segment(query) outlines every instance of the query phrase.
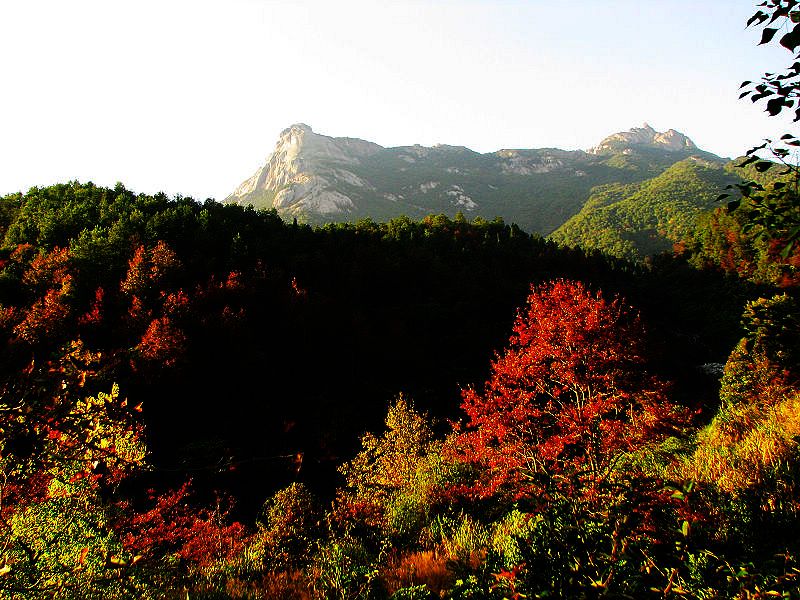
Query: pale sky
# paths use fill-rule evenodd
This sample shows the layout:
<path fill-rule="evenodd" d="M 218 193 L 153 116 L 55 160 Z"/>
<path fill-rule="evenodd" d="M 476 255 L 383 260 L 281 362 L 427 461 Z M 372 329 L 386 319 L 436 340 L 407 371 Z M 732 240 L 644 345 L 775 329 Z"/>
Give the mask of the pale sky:
<path fill-rule="evenodd" d="M 73 179 L 111 186 L 118 180 L 134 191 L 221 199 L 265 162 L 281 130 L 296 122 L 308 123 L 319 134 L 363 138 L 387 146 L 446 143 L 488 152 L 504 148 L 589 148 L 611 133 L 648 123 L 658 130 L 676 129 L 690 136 L 700 147 L 723 156 L 738 156 L 764 138 L 799 129 L 787 119 L 768 118 L 759 105 L 737 100 L 739 82 L 791 64 L 791 53 L 777 47 L 756 46 L 760 32 L 744 29 L 744 22 L 755 10 L 756 0 L 585 0 L 581 2 L 523 0 L 0 0 L 0 195 Z"/>

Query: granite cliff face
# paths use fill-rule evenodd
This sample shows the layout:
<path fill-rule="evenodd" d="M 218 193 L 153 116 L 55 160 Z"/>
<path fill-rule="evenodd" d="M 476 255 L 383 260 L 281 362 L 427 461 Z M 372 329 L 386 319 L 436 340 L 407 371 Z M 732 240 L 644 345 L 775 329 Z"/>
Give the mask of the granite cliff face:
<path fill-rule="evenodd" d="M 612 135 L 588 151 L 568 151 L 556 149 L 507 149 L 481 155 L 465 147 L 438 145 L 433 147 L 411 146 L 388 148 L 360 139 L 330 137 L 318 134 L 305 124 L 295 124 L 283 131 L 267 163 L 224 200 L 262 208 L 275 208 L 282 216 L 312 223 L 351 221 L 366 217 L 379 221 L 402 215 L 419 218 L 432 213 L 454 215 L 460 211 L 470 218 L 478 216 L 489 219 L 500 216 L 532 232 L 548 234 L 580 211 L 595 186 L 613 183 L 630 183 L 656 176 L 676 162 L 694 154 L 720 159 L 697 149 L 690 139 L 675 130 L 658 133 L 648 125 Z"/>
<path fill-rule="evenodd" d="M 663 132 L 658 132 L 645 122 L 642 128 L 634 128 L 628 131 L 613 134 L 604 139 L 600 144 L 588 151 L 593 154 L 598 154 L 620 152 L 631 152 L 637 147 L 647 147 L 676 152 L 697 150 L 695 144 L 685 135 L 673 129 Z"/>
<path fill-rule="evenodd" d="M 369 184 L 347 169 L 353 165 L 357 165 L 363 157 L 369 156 L 383 149 L 380 145 L 361 140 L 348 138 L 332 138 L 314 133 L 310 127 L 304 124 L 295 124 L 282 132 L 274 150 L 263 167 L 238 187 L 226 200 L 258 206 L 272 206 L 282 213 L 296 213 L 322 216 L 327 215 L 346 214 L 355 208 L 353 201 L 335 187 L 341 181 L 357 187 L 368 187 Z"/>

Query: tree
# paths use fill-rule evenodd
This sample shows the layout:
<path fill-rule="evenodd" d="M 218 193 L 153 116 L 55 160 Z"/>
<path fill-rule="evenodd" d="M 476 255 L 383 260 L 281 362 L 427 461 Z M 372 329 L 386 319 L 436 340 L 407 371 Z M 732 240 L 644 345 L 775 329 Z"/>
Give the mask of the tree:
<path fill-rule="evenodd" d="M 799 487 L 796 478 L 798 470 L 798 436 L 800 432 L 800 391 L 796 385 L 800 360 L 800 313 L 797 300 L 783 293 L 769 299 L 761 298 L 747 303 L 742 320 L 745 336 L 732 352 L 726 364 L 720 391 L 720 410 L 708 427 L 700 432 L 693 465 L 693 478 L 710 483 L 729 492 L 737 492 L 750 488 L 767 498 L 797 496 Z M 794 502 L 790 501 L 785 506 L 793 506 Z"/>
<path fill-rule="evenodd" d="M 647 373 L 644 346 L 645 333 L 637 313 L 620 298 L 609 299 L 578 282 L 559 280 L 532 288 L 526 304 L 519 312 L 507 348 L 492 362 L 490 378 L 481 390 L 470 388 L 463 390 L 463 407 L 469 419 L 455 441 L 463 459 L 475 468 L 475 482 L 465 491 L 470 495 L 500 501 L 501 506 L 510 500 L 532 511 L 529 530 L 517 539 L 521 571 L 515 576 L 530 597 L 641 597 L 654 587 L 667 595 L 674 585 L 674 547 L 679 555 L 683 546 L 672 503 L 662 481 L 651 476 L 643 465 L 655 454 L 664 438 L 682 422 L 682 412 L 667 401 L 665 383 Z"/>
<path fill-rule="evenodd" d="M 532 498 L 551 488 L 564 489 L 567 484 L 572 493 L 592 495 L 610 476 L 622 456 L 658 439 L 669 428 L 678 413 L 665 399 L 665 384 L 644 372 L 643 344 L 644 332 L 638 316 L 617 297 L 610 301 L 577 282 L 560 280 L 532 288 L 525 307 L 519 312 L 507 349 L 492 362 L 491 375 L 482 392 L 470 387 L 463 391 L 463 407 L 469 419 L 459 439 L 466 460 L 483 468 L 476 489 L 479 495 L 502 493 Z"/>
<path fill-rule="evenodd" d="M 768 139 L 747 152 L 747 157 L 739 166 L 743 167 L 752 164 L 760 172 L 766 172 L 780 162 L 786 169 L 781 173 L 787 178 L 766 187 L 754 180 L 735 185 L 745 200 L 737 199 L 729 202 L 729 208 L 734 210 L 740 207 L 745 211 L 749 227 L 761 228 L 762 235 L 782 241 L 784 257 L 789 255 L 795 242 L 800 236 L 800 167 L 797 163 L 796 151 L 800 146 L 800 139 L 791 133 L 785 133 L 777 143 Z M 762 36 L 759 44 L 769 44 L 776 40 L 793 55 L 793 63 L 782 72 L 764 73 L 759 82 L 745 81 L 740 86 L 743 90 L 739 98 L 749 97 L 753 103 L 762 102 L 766 104 L 765 112 L 774 117 L 786 111 L 794 111 L 794 122 L 800 121 L 800 23 L 799 0 L 765 0 L 747 22 L 747 26 L 761 27 Z M 761 159 L 758 153 L 766 149 L 778 162 Z M 720 200 L 728 195 L 723 193 Z"/>
<path fill-rule="evenodd" d="M 386 429 L 380 437 L 368 432 L 361 439 L 362 449 L 354 459 L 339 468 L 347 481 L 347 492 L 339 497 L 340 509 L 353 508 L 368 516 L 386 532 L 396 537 L 413 537 L 418 534 L 428 512 L 436 502 L 450 471 L 449 466 L 442 461 L 442 442 L 436 438 L 426 414 L 417 412 L 411 403 L 401 394 L 390 404 L 385 421 Z"/>
<path fill-rule="evenodd" d="M 87 351 L 80 341 L 69 343 L 53 361 L 32 364 L 9 380 L 0 380 L 0 598 L 162 598 L 166 592 L 210 574 L 219 562 L 229 559 L 243 546 L 243 526 L 226 522 L 224 511 L 203 509 L 187 503 L 187 484 L 176 491 L 152 496 L 153 509 L 143 511 L 124 495 L 121 484 L 147 469 L 143 428 L 137 415 L 141 406 L 130 406 L 115 384 L 108 392 L 88 393 L 102 367 L 100 354 Z"/>

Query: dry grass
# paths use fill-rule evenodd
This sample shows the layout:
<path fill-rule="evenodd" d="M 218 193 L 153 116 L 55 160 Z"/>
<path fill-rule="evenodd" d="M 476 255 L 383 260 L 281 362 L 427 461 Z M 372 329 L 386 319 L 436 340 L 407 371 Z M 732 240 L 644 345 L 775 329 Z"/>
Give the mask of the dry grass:
<path fill-rule="evenodd" d="M 441 595 L 454 584 L 454 574 L 446 567 L 449 559 L 444 552 L 433 550 L 427 550 L 403 554 L 390 561 L 388 565 L 381 573 L 381 578 L 387 591 L 391 595 L 399 589 L 416 585 L 426 585 L 434 594 Z"/>
<path fill-rule="evenodd" d="M 257 598 L 263 600 L 311 600 L 312 596 L 310 592 L 308 578 L 299 570 L 271 573 L 254 582 L 246 582 L 239 580 L 229 580 L 226 591 L 232 598 Z"/>
<path fill-rule="evenodd" d="M 796 459 L 798 444 L 796 440 L 800 434 L 800 393 L 795 391 L 767 401 L 762 397 L 760 402 L 728 409 L 725 413 L 717 416 L 698 438 L 698 446 L 690 468 L 692 476 L 699 480 L 714 483 L 724 490 L 734 492 L 761 484 L 773 474 Z"/>

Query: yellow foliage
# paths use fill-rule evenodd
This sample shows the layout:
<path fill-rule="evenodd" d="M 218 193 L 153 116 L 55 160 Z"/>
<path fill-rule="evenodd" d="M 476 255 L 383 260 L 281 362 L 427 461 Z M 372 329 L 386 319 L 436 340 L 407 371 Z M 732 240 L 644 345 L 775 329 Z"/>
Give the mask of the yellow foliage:
<path fill-rule="evenodd" d="M 721 490 L 736 493 L 779 478 L 797 463 L 800 453 L 800 391 L 786 382 L 779 369 L 757 353 L 753 356 L 743 342 L 734 352 L 726 367 L 721 394 L 723 404 L 712 422 L 698 434 L 697 448 L 689 466 L 688 476 L 699 481 L 716 484 Z"/>

